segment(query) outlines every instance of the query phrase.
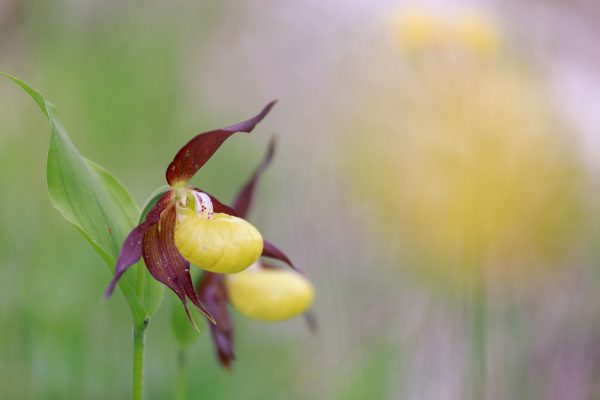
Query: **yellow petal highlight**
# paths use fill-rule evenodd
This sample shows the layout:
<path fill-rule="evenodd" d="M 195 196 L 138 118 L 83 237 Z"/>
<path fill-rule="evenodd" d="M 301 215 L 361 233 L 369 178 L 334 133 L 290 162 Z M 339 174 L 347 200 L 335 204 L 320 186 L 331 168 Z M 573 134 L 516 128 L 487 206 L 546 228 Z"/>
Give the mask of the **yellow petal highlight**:
<path fill-rule="evenodd" d="M 227 276 L 226 281 L 231 304 L 242 314 L 252 319 L 275 322 L 290 319 L 306 311 L 312 304 L 314 297 L 314 290 L 310 281 L 296 271 L 287 270 L 256 269 L 252 268 L 240 273 Z"/>
<path fill-rule="evenodd" d="M 192 263 L 207 271 L 224 274 L 238 273 L 251 265 L 261 256 L 263 248 L 263 240 L 261 235 L 255 227 L 243 219 L 218 212 L 210 219 L 202 218 L 190 210 L 186 209 L 180 209 L 174 235 L 175 243 L 181 255 Z"/>

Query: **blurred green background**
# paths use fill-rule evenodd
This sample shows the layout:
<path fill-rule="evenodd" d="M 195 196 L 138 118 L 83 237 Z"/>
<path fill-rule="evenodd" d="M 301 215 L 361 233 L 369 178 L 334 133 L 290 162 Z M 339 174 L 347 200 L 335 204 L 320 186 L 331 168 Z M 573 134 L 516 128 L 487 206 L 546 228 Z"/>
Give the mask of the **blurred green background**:
<path fill-rule="evenodd" d="M 229 140 L 193 181 L 228 202 L 260 159 L 272 133 L 280 136 L 277 158 L 261 182 L 251 221 L 308 273 L 317 290 L 315 309 L 321 329 L 312 336 L 301 319 L 278 324 L 254 323 L 235 314 L 237 359 L 232 374 L 219 368 L 206 332 L 188 351 L 187 394 L 190 399 L 588 399 L 600 396 L 599 208 L 600 132 L 597 34 L 600 11 L 593 1 L 394 2 L 390 1 L 186 1 L 0 0 L 0 69 L 28 81 L 58 107 L 62 121 L 81 152 L 116 174 L 140 203 L 164 181 L 164 170 L 179 147 L 196 133 L 236 122 L 252 115 L 269 100 L 279 97 L 280 103 L 251 136 L 241 135 Z M 111 274 L 84 239 L 50 206 L 44 177 L 49 128 L 41 113 L 17 87 L 3 79 L 0 90 L 0 399 L 124 399 L 130 395 L 131 333 L 129 312 L 120 293 L 102 303 L 100 299 Z M 177 371 L 177 345 L 171 333 L 168 298 L 147 331 L 146 399 L 172 399 Z"/>

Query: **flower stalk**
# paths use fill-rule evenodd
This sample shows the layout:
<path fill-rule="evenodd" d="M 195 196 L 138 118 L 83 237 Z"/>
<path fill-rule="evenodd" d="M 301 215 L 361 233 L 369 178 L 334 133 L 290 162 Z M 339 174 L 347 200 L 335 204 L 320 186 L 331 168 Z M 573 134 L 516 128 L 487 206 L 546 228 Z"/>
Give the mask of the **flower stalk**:
<path fill-rule="evenodd" d="M 133 363 L 132 384 L 132 400 L 143 400 L 144 374 L 145 339 L 145 335 L 148 324 L 148 320 L 146 318 L 141 324 L 137 323 L 134 323 L 133 336 L 133 348 L 132 359 Z"/>

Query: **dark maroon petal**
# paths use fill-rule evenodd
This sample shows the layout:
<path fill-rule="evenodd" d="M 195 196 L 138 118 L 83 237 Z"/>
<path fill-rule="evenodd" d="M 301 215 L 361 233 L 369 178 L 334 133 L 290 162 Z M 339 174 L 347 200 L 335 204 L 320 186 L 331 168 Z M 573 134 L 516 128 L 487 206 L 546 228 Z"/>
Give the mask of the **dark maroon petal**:
<path fill-rule="evenodd" d="M 142 253 L 147 267 L 149 271 L 154 278 L 167 286 L 177 294 L 184 306 L 185 310 L 193 325 L 196 326 L 187 306 L 187 298 L 191 300 L 211 321 L 215 321 L 213 319 L 198 299 L 192 283 L 189 271 L 190 264 L 180 254 L 175 245 L 174 238 L 174 232 L 176 220 L 175 206 L 170 206 L 163 211 L 159 223 L 153 225 L 149 227 L 144 235 Z"/>
<path fill-rule="evenodd" d="M 267 151 L 263 160 L 254 173 L 238 194 L 235 199 L 232 207 L 240 217 L 245 218 L 251 205 L 254 195 L 254 191 L 257 183 L 261 175 L 271 162 L 274 154 L 276 141 L 274 136 L 269 143 Z"/>
<path fill-rule="evenodd" d="M 167 192 L 162 196 L 151 210 L 143 223 L 137 226 L 129 233 L 122 246 L 115 266 L 114 275 L 104 293 L 104 299 L 108 298 L 112 293 L 117 283 L 130 266 L 136 263 L 140 258 L 142 254 L 142 242 L 146 231 L 151 225 L 155 224 L 159 221 L 161 212 L 167 207 L 171 200 L 171 192 Z"/>
<path fill-rule="evenodd" d="M 198 294 L 202 302 L 211 315 L 215 318 L 216 324 L 210 324 L 211 336 L 220 362 L 223 367 L 230 369 L 232 363 L 235 358 L 233 347 L 233 325 L 227 308 L 228 300 L 227 292 L 222 275 L 209 272 L 204 272 L 200 277 L 198 284 Z"/>
<path fill-rule="evenodd" d="M 273 244 L 268 241 L 263 239 L 263 249 L 262 256 L 271 258 L 276 259 L 285 263 L 293 269 L 301 273 L 304 272 L 296 267 L 286 255 Z"/>
<path fill-rule="evenodd" d="M 243 132 L 250 133 L 254 128 L 269 112 L 276 102 L 272 101 L 256 116 L 240 123 L 223 128 L 199 134 L 192 139 L 184 146 L 178 152 L 169 166 L 166 172 L 166 176 L 167 182 L 171 185 L 181 182 L 185 183 L 207 162 L 227 138 L 237 132 Z"/>

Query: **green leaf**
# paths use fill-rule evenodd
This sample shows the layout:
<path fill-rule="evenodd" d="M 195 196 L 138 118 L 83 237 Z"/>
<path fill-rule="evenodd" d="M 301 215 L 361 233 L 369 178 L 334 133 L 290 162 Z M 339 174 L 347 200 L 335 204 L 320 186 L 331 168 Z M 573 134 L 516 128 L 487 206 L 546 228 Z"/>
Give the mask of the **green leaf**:
<path fill-rule="evenodd" d="M 95 170 L 103 181 L 106 187 L 110 192 L 115 202 L 122 210 L 124 215 L 129 218 L 129 222 L 132 227 L 141 223 L 145 218 L 150 209 L 154 206 L 160 197 L 169 190 L 167 185 L 158 189 L 153 193 L 157 193 L 146 205 L 141 213 L 138 206 L 120 181 L 107 170 L 93 161 L 87 159 L 88 164 Z M 147 317 L 154 315 L 161 303 L 164 293 L 164 286 L 155 280 L 149 273 L 142 259 L 135 266 L 125 274 L 133 274 L 133 271 L 137 271 L 136 280 L 141 272 L 142 276 L 141 282 L 136 282 L 138 301 L 140 301 Z M 115 264 L 114 260 L 111 265 Z"/>
<path fill-rule="evenodd" d="M 122 243 L 129 232 L 135 225 L 139 212 L 139 208 L 121 183 L 105 169 L 95 163 L 85 159 L 73 144 L 57 116 L 54 107 L 37 91 L 19 79 L 0 72 L 4 76 L 16 83 L 28 93 L 48 118 L 51 126 L 51 131 L 47 163 L 47 179 L 50 202 L 63 216 L 68 221 L 76 227 L 98 253 L 112 272 Z M 140 323 L 154 312 L 162 296 L 162 286 L 151 278 L 145 268 L 141 276 L 143 282 L 139 281 L 134 267 L 122 277 L 119 286 L 131 308 L 135 323 Z"/>
<path fill-rule="evenodd" d="M 137 217 L 139 215 L 140 211 L 139 207 L 128 192 L 117 178 L 112 175 L 108 170 L 91 160 L 86 159 L 87 162 L 98 175 L 111 195 L 114 201 L 121 209 L 121 214 L 127 218 L 128 218 L 128 222 L 131 226 L 135 226 L 138 222 Z"/>

